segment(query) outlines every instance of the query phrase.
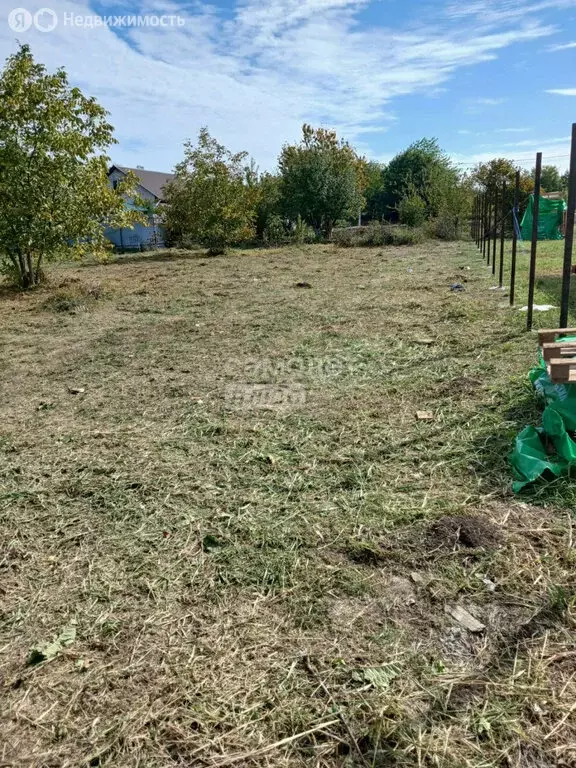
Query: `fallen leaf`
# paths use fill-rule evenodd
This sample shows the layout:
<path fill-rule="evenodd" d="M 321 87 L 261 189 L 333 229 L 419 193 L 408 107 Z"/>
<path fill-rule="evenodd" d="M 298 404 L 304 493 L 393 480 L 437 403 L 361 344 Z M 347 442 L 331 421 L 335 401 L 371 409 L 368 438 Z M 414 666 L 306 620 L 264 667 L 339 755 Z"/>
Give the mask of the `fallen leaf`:
<path fill-rule="evenodd" d="M 399 676 L 401 669 L 399 665 L 395 663 L 390 663 L 377 667 L 372 667 L 357 671 L 353 673 L 353 678 L 360 682 L 370 683 L 374 687 L 383 690 L 389 688 L 390 684 L 395 678 Z"/>
<path fill-rule="evenodd" d="M 31 649 L 28 657 L 27 664 L 32 665 L 40 663 L 44 661 L 50 661 L 60 654 L 63 650 L 74 642 L 76 638 L 76 622 L 72 621 L 69 625 L 65 627 L 54 641 L 36 646 Z"/>

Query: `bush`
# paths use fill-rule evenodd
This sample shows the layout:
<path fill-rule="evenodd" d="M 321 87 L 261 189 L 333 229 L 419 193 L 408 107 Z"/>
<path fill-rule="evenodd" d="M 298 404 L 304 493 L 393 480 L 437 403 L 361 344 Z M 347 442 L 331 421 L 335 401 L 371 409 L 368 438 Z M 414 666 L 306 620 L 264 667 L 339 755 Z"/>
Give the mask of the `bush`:
<path fill-rule="evenodd" d="M 398 205 L 399 223 L 412 227 L 419 227 L 424 224 L 426 217 L 426 204 L 419 195 L 412 193 L 402 199 Z"/>
<path fill-rule="evenodd" d="M 395 246 L 414 245 L 421 243 L 424 239 L 424 234 L 422 230 L 417 228 L 401 226 L 397 226 L 393 227 L 389 227 L 391 240 L 390 244 Z"/>
<path fill-rule="evenodd" d="M 311 243 L 315 243 L 318 239 L 314 229 L 310 226 L 298 215 L 292 235 L 292 240 L 298 244 Z"/>
<path fill-rule="evenodd" d="M 277 246 L 285 242 L 289 239 L 282 217 L 273 213 L 267 219 L 263 234 L 263 240 L 266 245 Z"/>
<path fill-rule="evenodd" d="M 399 225 L 383 225 L 373 221 L 367 226 L 333 230 L 332 242 L 340 247 L 363 247 L 392 245 L 393 246 L 414 245 L 423 241 L 423 230 Z"/>
<path fill-rule="evenodd" d="M 458 218 L 450 213 L 442 213 L 436 218 L 428 222 L 426 226 L 427 234 L 431 237 L 437 238 L 443 240 L 455 240 L 459 239 Z"/>

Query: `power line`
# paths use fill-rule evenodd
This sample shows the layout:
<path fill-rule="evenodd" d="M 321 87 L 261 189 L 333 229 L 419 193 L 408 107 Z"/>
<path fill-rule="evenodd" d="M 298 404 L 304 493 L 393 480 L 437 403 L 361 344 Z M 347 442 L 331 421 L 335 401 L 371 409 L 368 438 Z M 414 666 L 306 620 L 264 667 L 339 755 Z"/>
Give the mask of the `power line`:
<path fill-rule="evenodd" d="M 475 166 L 482 162 L 490 162 L 488 161 L 478 161 L 474 162 L 467 163 L 463 162 L 454 162 L 453 165 L 462 166 Z M 568 158 L 570 157 L 569 153 L 564 155 L 559 155 L 545 156 L 545 160 L 562 159 Z M 506 158 L 502 158 L 508 160 L 512 163 L 522 163 L 526 162 L 530 160 L 530 158 L 512 159 Z"/>

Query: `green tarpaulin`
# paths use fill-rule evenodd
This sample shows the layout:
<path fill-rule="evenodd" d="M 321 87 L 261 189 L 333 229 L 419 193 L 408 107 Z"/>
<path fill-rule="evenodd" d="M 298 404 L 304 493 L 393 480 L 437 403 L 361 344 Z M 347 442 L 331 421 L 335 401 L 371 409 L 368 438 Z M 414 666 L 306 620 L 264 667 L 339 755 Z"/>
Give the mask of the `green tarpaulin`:
<path fill-rule="evenodd" d="M 564 200 L 551 200 L 540 196 L 538 224 L 538 240 L 558 240 L 563 238 L 560 228 L 562 224 L 563 214 L 566 210 L 567 206 Z M 522 220 L 521 226 L 522 238 L 525 240 L 530 240 L 532 236 L 534 195 L 530 195 L 527 209 Z"/>
<path fill-rule="evenodd" d="M 516 480 L 513 486 L 514 492 L 519 492 L 526 486 L 542 477 L 551 478 L 570 473 L 571 468 L 576 468 L 576 441 L 572 438 L 576 431 L 576 384 L 553 384 L 548 374 L 546 365 L 541 358 L 539 366 L 530 371 L 529 376 L 536 393 L 547 404 L 542 416 L 542 427 L 527 426 L 517 437 L 514 448 L 509 457 Z M 576 341 L 576 337 L 568 337 L 572 341 Z"/>

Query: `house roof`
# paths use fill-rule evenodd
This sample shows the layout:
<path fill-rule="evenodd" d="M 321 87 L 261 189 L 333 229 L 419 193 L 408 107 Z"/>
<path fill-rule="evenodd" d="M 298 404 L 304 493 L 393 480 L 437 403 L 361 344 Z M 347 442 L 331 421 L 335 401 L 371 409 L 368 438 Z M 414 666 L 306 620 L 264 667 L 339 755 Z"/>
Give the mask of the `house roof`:
<path fill-rule="evenodd" d="M 130 168 L 117 165 L 113 167 L 124 173 L 132 171 L 139 180 L 140 185 L 148 191 L 156 196 L 160 200 L 164 200 L 163 188 L 174 178 L 174 174 L 146 170 L 138 168 Z"/>

